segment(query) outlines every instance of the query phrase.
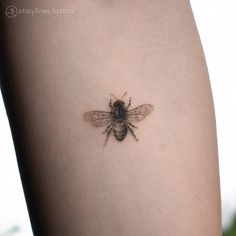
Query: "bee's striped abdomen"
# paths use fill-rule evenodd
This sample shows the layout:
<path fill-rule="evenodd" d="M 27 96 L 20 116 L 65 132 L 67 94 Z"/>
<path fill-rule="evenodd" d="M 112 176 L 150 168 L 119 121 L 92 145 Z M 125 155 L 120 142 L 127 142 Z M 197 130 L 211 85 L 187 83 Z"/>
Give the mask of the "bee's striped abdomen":
<path fill-rule="evenodd" d="M 121 141 L 126 137 L 127 133 L 127 126 L 125 122 L 115 122 L 113 129 L 114 131 L 115 138 L 119 141 Z"/>

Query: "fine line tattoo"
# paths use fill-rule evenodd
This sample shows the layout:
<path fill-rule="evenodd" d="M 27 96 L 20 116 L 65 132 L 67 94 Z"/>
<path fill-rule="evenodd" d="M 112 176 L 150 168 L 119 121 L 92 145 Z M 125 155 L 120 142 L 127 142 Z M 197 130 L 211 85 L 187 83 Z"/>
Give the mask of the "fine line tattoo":
<path fill-rule="evenodd" d="M 127 107 L 122 99 L 127 95 L 127 91 L 119 100 L 115 95 L 111 94 L 116 100 L 113 103 L 111 98 L 109 104 L 111 112 L 101 111 L 92 111 L 84 113 L 84 119 L 89 122 L 95 127 L 100 127 L 107 126 L 103 134 L 106 134 L 106 139 L 104 145 L 105 146 L 110 136 L 111 132 L 113 132 L 115 139 L 119 141 L 123 141 L 129 131 L 136 141 L 139 141 L 135 134 L 133 128 L 139 128 L 132 124 L 132 122 L 138 122 L 144 119 L 148 115 L 150 114 L 153 109 L 153 105 L 148 104 L 144 104 L 133 109 L 129 110 L 131 103 L 131 97 L 129 98 L 129 102 Z"/>

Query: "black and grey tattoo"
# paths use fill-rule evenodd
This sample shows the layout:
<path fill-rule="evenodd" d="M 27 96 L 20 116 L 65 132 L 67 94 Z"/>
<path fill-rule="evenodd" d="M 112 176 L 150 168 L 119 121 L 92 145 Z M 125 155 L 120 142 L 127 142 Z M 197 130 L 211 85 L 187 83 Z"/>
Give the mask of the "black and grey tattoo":
<path fill-rule="evenodd" d="M 84 119 L 89 122 L 95 127 L 100 127 L 107 126 L 103 133 L 106 134 L 106 139 L 104 145 L 105 146 L 108 140 L 112 131 L 117 141 L 123 141 L 129 131 L 136 141 L 139 141 L 135 134 L 133 128 L 139 128 L 132 124 L 132 122 L 138 122 L 144 119 L 153 109 L 153 105 L 148 104 L 144 104 L 131 110 L 128 110 L 131 104 L 131 97 L 130 97 L 128 105 L 126 106 L 124 101 L 122 100 L 127 93 L 126 92 L 121 99 L 117 99 L 112 93 L 111 95 L 117 100 L 113 103 L 111 98 L 110 101 L 109 106 L 111 110 L 110 112 L 102 111 L 92 111 L 84 113 Z"/>

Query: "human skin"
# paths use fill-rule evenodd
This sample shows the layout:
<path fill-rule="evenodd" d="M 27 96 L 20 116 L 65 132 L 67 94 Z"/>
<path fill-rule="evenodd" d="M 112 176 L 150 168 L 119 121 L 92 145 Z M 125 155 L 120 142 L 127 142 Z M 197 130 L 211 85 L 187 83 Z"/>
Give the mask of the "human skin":
<path fill-rule="evenodd" d="M 21 176 L 33 230 L 35 235 L 124 236 L 204 236 L 221 236 L 220 207 L 220 194 L 216 134 L 213 103 L 207 69 L 203 52 L 193 17 L 189 1 L 183 0 L 168 0 L 132 1 L 108 0 L 48 1 L 44 0 L 26 1 L 1 1 L 1 8 L 14 4 L 18 8 L 33 9 L 72 8 L 74 14 L 37 14 L 33 16 L 23 14 L 11 19 L 5 15 L 1 15 L 1 56 L 3 77 L 1 83 L 2 91 L 10 122 Z M 142 121 L 134 124 L 140 128 L 134 131 L 139 139 L 137 143 L 129 132 L 123 142 L 118 142 L 112 133 L 104 148 L 105 135 L 101 133 L 107 128 L 96 128 L 83 119 L 83 114 L 88 111 L 99 110 L 109 111 L 110 92 L 119 98 L 127 91 L 129 95 L 123 99 L 127 105 L 129 96 L 133 97 L 130 109 L 143 104 L 153 104 L 154 110 Z"/>

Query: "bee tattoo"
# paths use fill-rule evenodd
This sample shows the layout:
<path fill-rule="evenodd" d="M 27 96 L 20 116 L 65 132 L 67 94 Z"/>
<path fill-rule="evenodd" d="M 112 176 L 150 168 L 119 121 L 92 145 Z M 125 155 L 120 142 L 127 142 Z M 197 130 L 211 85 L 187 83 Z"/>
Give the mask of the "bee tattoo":
<path fill-rule="evenodd" d="M 132 124 L 132 122 L 138 122 L 144 119 L 148 115 L 150 114 L 153 109 L 153 105 L 148 104 L 144 104 L 133 109 L 128 110 L 131 104 L 131 97 L 129 98 L 129 102 L 127 106 L 126 106 L 124 101 L 122 100 L 127 93 L 126 92 L 121 99 L 117 99 L 112 93 L 111 95 L 116 99 L 113 103 L 111 98 L 110 101 L 109 106 L 111 110 L 110 112 L 102 111 L 92 111 L 84 113 L 84 119 L 89 122 L 95 127 L 100 127 L 107 126 L 103 134 L 106 134 L 106 139 L 104 145 L 105 146 L 112 131 L 116 140 L 120 141 L 124 140 L 128 132 L 133 136 L 136 141 L 139 141 L 135 134 L 133 128 L 139 128 Z"/>

